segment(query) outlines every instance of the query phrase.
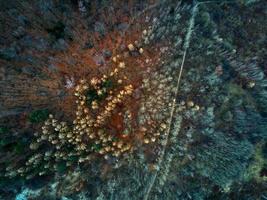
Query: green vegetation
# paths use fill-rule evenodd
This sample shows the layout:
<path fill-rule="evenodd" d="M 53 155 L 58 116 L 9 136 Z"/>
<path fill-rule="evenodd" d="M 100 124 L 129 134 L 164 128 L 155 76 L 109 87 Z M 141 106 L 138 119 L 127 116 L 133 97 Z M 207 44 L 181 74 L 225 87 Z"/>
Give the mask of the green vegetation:
<path fill-rule="evenodd" d="M 28 118 L 28 120 L 32 123 L 39 123 L 44 121 L 48 118 L 49 114 L 49 111 L 46 109 L 42 109 L 44 110 L 38 110 L 34 111 L 31 113 L 30 114 Z"/>
<path fill-rule="evenodd" d="M 264 157 L 264 148 L 265 148 L 264 144 L 260 143 L 258 143 L 255 148 L 254 157 L 252 161 L 248 167 L 246 172 L 244 176 L 245 180 L 247 180 L 248 181 L 253 179 L 257 181 L 258 182 L 262 181 L 266 181 L 267 179 L 265 176 L 261 177 L 261 171 L 265 168 L 267 164 L 267 160 Z"/>
<path fill-rule="evenodd" d="M 61 162 L 57 164 L 57 171 L 60 173 L 65 173 L 67 169 L 66 163 L 65 162 Z"/>
<path fill-rule="evenodd" d="M 77 156 L 69 156 L 68 159 L 69 161 L 74 162 L 78 161 L 79 157 Z"/>
<path fill-rule="evenodd" d="M 90 104 L 94 101 L 99 99 L 98 98 L 97 91 L 95 89 L 91 89 L 87 91 L 86 94 L 86 101 L 87 105 L 92 105 Z"/>
<path fill-rule="evenodd" d="M 108 79 L 109 80 L 104 81 L 101 86 L 101 88 L 106 88 L 107 90 L 113 88 L 114 86 L 114 84 L 112 80 Z"/>
<path fill-rule="evenodd" d="M 102 146 L 101 144 L 93 144 L 92 149 L 92 150 L 97 152 L 101 150 Z"/>
<path fill-rule="evenodd" d="M 10 130 L 6 127 L 0 127 L 0 134 L 4 134 L 8 132 Z"/>
<path fill-rule="evenodd" d="M 20 154 L 24 152 L 25 148 L 25 143 L 21 142 L 14 142 L 12 139 L 8 138 L 4 138 L 0 140 L 0 150 L 2 150 L 6 152 L 6 151 L 15 152 L 16 154 Z"/>
<path fill-rule="evenodd" d="M 112 142 L 117 142 L 118 140 L 118 138 L 117 137 L 113 137 L 112 140 Z"/>
<path fill-rule="evenodd" d="M 20 154 L 24 152 L 25 148 L 25 145 L 22 143 L 17 143 L 19 142 L 15 143 L 13 149 L 16 153 L 16 154 Z"/>
<path fill-rule="evenodd" d="M 86 102 L 89 107 L 93 101 L 100 101 L 104 100 L 107 96 L 108 94 L 108 90 L 109 90 L 114 87 L 113 81 L 111 80 L 107 80 L 105 81 L 101 84 L 100 88 L 102 92 L 103 93 L 99 94 L 98 95 L 97 90 L 93 89 L 89 89 L 86 93 L 86 100 L 87 98 Z"/>
<path fill-rule="evenodd" d="M 226 119 L 226 118 L 231 119 L 231 113 L 230 111 L 235 109 L 235 107 L 244 105 L 248 104 L 251 105 L 255 105 L 254 101 L 250 94 L 239 85 L 232 83 L 230 83 L 225 85 L 225 88 L 228 94 L 228 98 L 224 101 L 217 113 L 217 115 L 219 118 Z"/>
<path fill-rule="evenodd" d="M 0 141 L 0 149 L 4 148 L 8 143 L 9 145 L 9 140 L 6 138 L 2 138 Z"/>

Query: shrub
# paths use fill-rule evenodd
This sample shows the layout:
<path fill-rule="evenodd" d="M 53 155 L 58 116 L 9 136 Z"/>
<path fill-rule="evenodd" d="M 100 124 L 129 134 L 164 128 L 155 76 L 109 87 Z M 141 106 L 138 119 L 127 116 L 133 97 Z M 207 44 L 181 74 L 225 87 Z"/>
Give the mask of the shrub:
<path fill-rule="evenodd" d="M 44 121 L 48 118 L 49 114 L 49 111 L 46 109 L 42 109 L 44 110 L 38 110 L 34 111 L 31 113 L 30 114 L 28 118 L 31 123 L 39 123 Z"/>

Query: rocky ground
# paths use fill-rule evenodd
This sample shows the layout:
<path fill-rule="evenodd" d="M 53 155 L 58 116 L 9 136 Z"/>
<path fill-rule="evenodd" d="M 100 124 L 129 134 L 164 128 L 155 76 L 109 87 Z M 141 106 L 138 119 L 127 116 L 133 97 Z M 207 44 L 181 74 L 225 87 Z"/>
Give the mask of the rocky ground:
<path fill-rule="evenodd" d="M 138 199 L 191 199 L 195 200 L 214 199 L 244 200 L 267 199 L 267 101 L 266 28 L 267 10 L 266 3 L 260 0 L 236 1 L 131 1 L 17 1 L 13 0 L 8 4 L 0 0 L 0 157 L 0 199 L 14 199 L 18 200 L 33 199 L 56 199 L 67 200 L 108 199 L 113 200 Z M 102 143 L 106 136 L 88 142 L 87 137 L 76 137 L 83 129 L 76 131 L 74 119 L 82 120 L 76 112 L 75 91 L 81 80 L 90 81 L 97 77 L 112 73 L 121 63 L 125 64 L 113 80 L 134 86 L 130 96 L 118 105 L 100 128 L 108 136 L 117 137 L 108 148 L 118 148 L 117 152 L 102 150 L 98 146 L 89 151 L 89 145 Z M 76 142 L 55 138 L 56 132 L 51 132 L 51 139 L 43 139 L 39 145 L 38 137 L 42 138 L 42 130 L 50 113 L 56 120 L 65 122 L 71 131 Z M 88 111 L 94 119 L 109 102 L 109 98 L 100 101 L 97 95 L 96 99 L 101 111 Z M 124 153 L 120 152 L 120 143 L 127 142 L 129 149 Z M 120 92 L 122 87 L 115 85 L 111 92 Z M 45 156 L 51 149 L 52 153 L 49 162 Z M 81 150 L 81 145 L 88 145 L 85 149 Z M 32 148 L 35 144 L 41 148 Z M 57 142 L 63 146 L 57 147 Z"/>

